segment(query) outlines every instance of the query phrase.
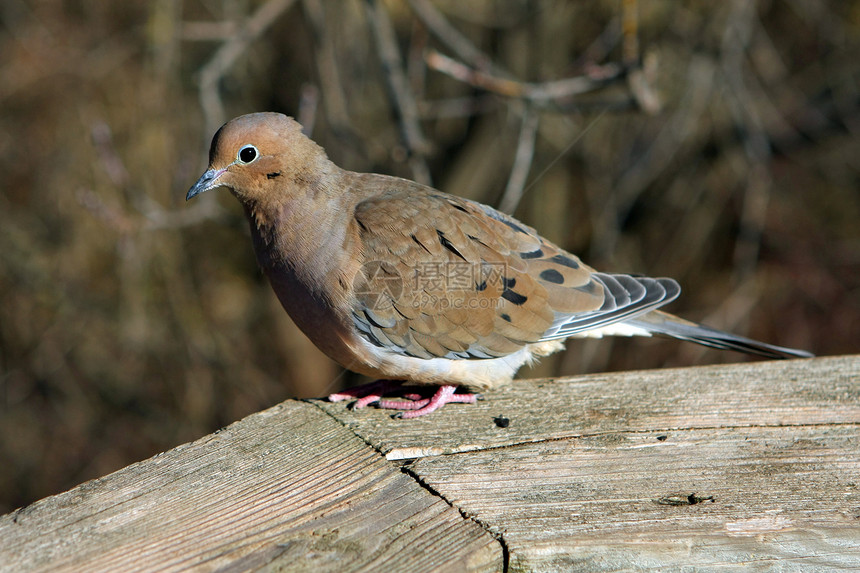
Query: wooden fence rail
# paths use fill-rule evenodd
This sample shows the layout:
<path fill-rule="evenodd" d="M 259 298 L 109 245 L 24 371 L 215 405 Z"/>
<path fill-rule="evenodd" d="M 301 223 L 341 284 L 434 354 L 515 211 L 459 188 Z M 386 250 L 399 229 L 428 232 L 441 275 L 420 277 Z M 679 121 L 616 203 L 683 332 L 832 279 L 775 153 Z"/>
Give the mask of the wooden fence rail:
<path fill-rule="evenodd" d="M 490 393 L 478 405 L 451 405 L 425 418 L 398 421 L 378 409 L 350 411 L 341 403 L 291 400 L 247 418 L 213 434 L 0 517 L 0 571 L 316 571 L 597 571 L 706 570 L 805 571 L 860 570 L 860 355 L 801 360 L 594 375 L 554 380 L 521 381 Z"/>

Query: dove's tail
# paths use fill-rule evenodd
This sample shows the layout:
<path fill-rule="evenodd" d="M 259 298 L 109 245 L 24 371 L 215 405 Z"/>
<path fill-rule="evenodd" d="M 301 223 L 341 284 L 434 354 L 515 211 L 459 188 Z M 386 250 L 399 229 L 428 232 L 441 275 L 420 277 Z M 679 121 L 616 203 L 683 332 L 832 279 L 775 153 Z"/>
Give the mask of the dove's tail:
<path fill-rule="evenodd" d="M 714 348 L 737 351 L 761 356 L 774 359 L 793 358 L 809 358 L 814 356 L 812 353 L 802 350 L 772 345 L 741 336 L 721 331 L 707 326 L 682 319 L 661 311 L 653 311 L 626 321 L 625 324 L 636 326 L 655 334 L 693 342 Z"/>

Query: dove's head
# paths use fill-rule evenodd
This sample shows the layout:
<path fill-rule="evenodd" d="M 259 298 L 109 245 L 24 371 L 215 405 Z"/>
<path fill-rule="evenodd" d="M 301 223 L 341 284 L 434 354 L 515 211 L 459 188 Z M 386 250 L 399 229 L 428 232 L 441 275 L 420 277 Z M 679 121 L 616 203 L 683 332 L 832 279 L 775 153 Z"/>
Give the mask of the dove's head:
<path fill-rule="evenodd" d="M 223 186 L 229 188 L 242 202 L 256 202 L 264 197 L 290 188 L 294 182 L 299 182 L 310 173 L 318 172 L 323 163 L 329 163 L 322 148 L 317 145 L 303 134 L 301 125 L 291 118 L 277 113 L 265 112 L 240 116 L 223 125 L 214 136 L 210 150 L 208 168 L 187 193 L 186 200 L 211 189 Z"/>

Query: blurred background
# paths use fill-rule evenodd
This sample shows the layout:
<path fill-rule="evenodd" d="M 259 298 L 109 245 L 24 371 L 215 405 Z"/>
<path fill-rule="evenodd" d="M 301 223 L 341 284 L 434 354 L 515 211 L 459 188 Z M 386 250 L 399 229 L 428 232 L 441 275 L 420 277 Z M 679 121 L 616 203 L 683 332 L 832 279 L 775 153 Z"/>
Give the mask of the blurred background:
<path fill-rule="evenodd" d="M 491 0 L 128 0 L 2 0 L 0 18 L 0 513 L 196 438 L 289 397 L 318 397 L 359 380 L 333 364 L 307 341 L 281 309 L 256 264 L 239 204 L 223 189 L 185 205 L 184 194 L 206 166 L 208 143 L 221 122 L 243 113 L 270 109 L 298 117 L 335 162 L 346 168 L 406 176 L 507 210 L 601 270 L 676 277 L 685 291 L 670 311 L 754 338 L 828 355 L 860 351 L 860 1 L 736 0 L 726 2 Z M 671 341 L 639 340 L 576 341 L 522 377 L 742 361 L 747 357 Z"/>

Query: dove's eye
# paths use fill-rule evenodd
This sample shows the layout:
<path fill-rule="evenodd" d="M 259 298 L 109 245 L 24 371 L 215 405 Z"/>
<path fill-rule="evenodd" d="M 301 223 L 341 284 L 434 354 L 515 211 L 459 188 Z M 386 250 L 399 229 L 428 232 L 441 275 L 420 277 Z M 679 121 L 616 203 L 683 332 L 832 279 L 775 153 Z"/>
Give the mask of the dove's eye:
<path fill-rule="evenodd" d="M 254 146 L 249 144 L 242 147 L 237 154 L 237 158 L 238 162 L 244 164 L 248 164 L 254 161 L 258 158 L 259 154 L 258 150 Z"/>

